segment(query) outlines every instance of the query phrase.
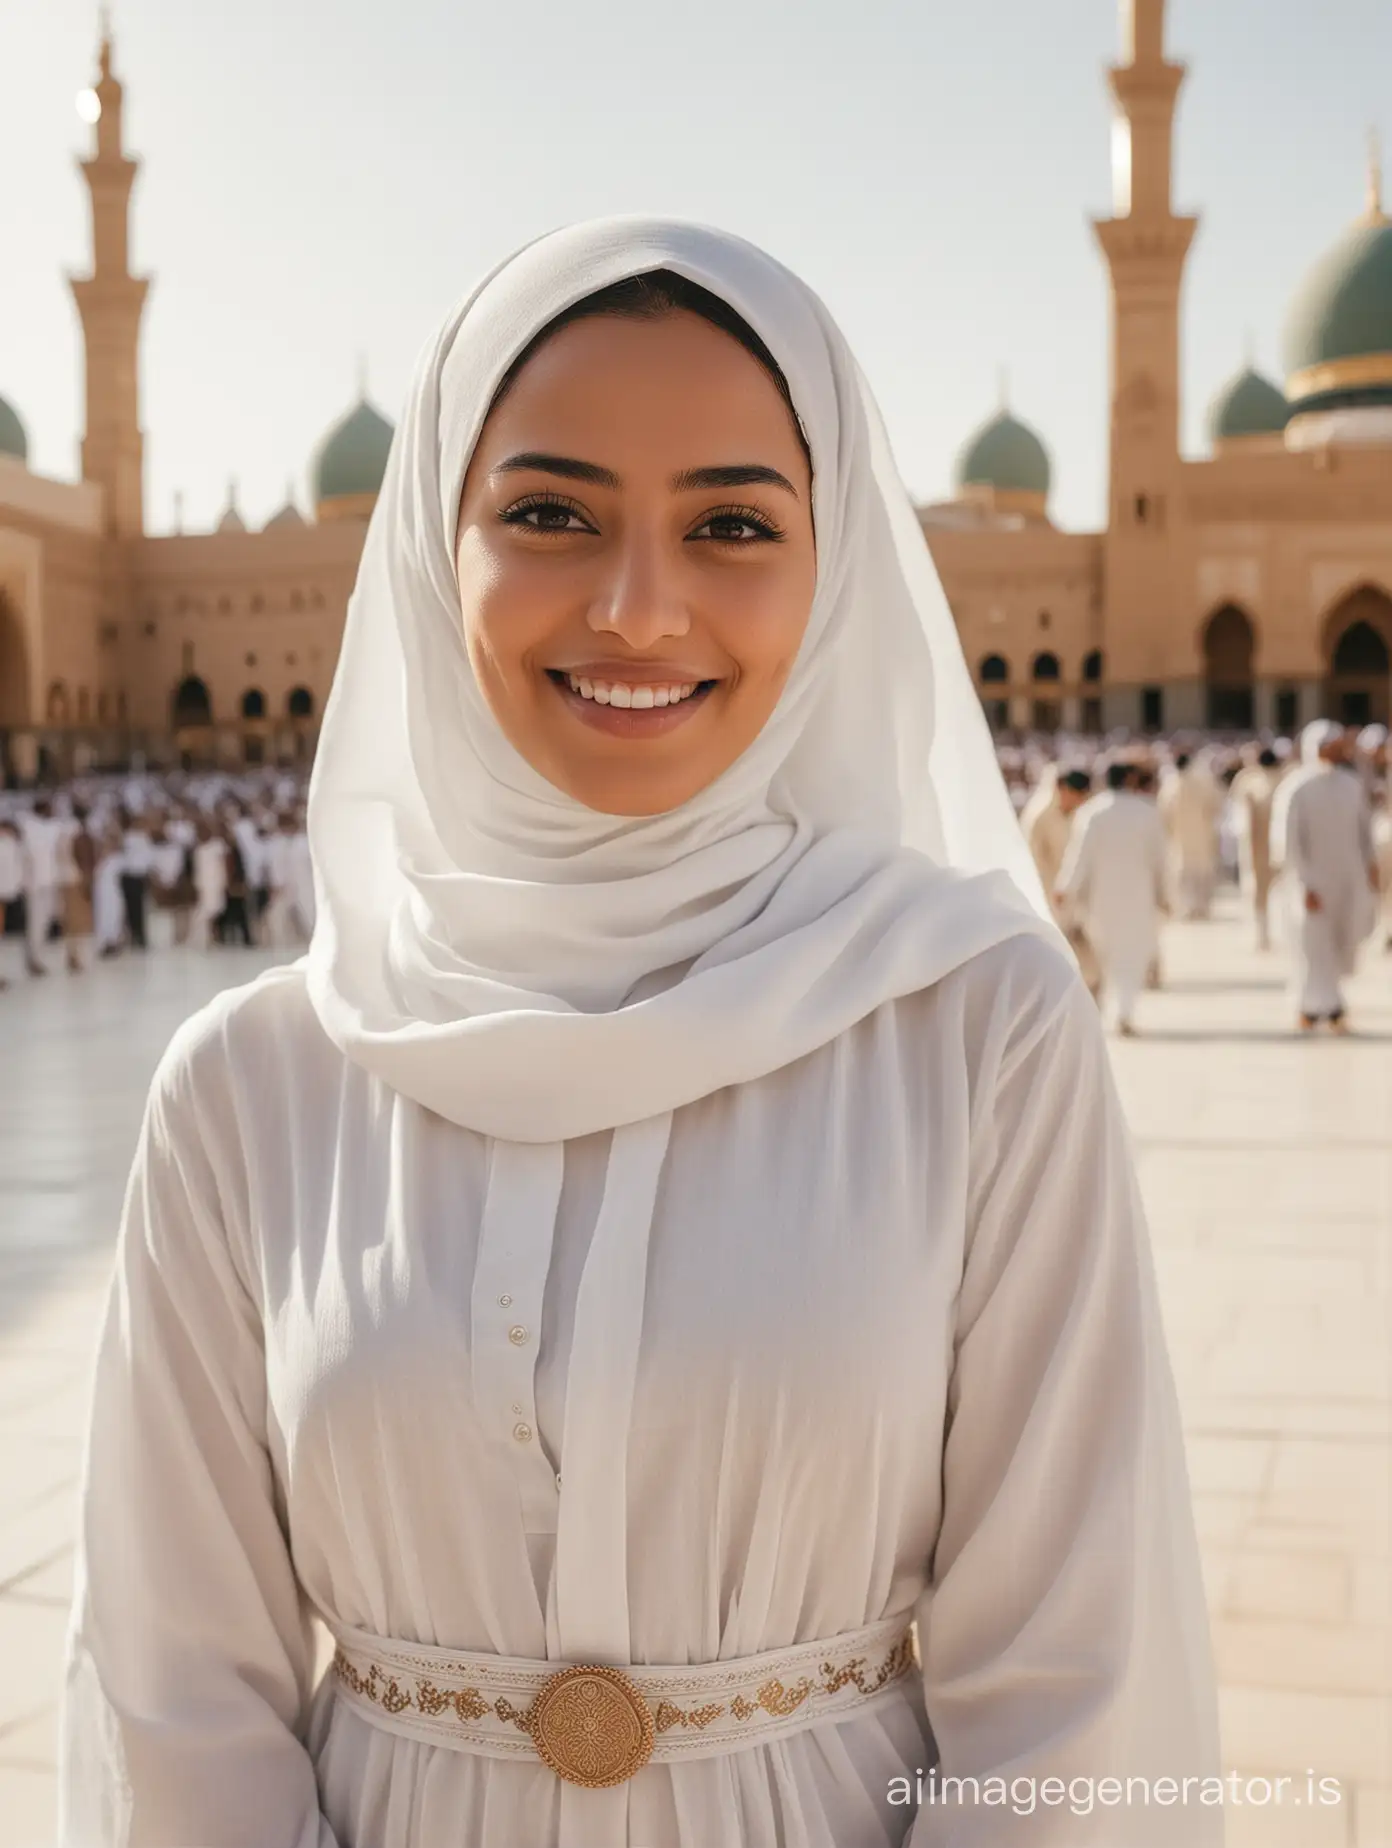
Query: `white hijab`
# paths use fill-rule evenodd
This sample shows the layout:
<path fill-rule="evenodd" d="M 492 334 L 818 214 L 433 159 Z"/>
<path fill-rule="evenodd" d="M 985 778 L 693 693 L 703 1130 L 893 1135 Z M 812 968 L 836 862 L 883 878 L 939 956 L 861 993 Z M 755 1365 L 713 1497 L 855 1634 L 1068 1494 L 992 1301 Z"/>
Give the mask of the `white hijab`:
<path fill-rule="evenodd" d="M 659 1117 L 714 1090 L 769 1073 L 823 1045 L 885 1002 L 927 986 L 988 946 L 1024 931 L 1052 932 L 1046 903 L 1002 780 L 947 605 L 865 378 L 821 300 L 785 267 L 745 240 L 699 224 L 632 215 L 564 227 L 525 245 L 469 293 L 421 354 L 369 528 L 311 782 L 308 817 L 319 910 L 308 958 L 309 995 L 326 1031 L 348 1057 L 442 1116 L 500 1140 L 546 1143 Z M 562 308 L 606 285 L 664 266 L 722 296 L 758 331 L 784 370 L 813 460 L 818 583 L 806 635 L 781 700 L 759 738 L 715 784 L 675 811 L 652 818 L 618 818 L 589 810 L 542 779 L 507 742 L 477 687 L 463 642 L 452 544 L 463 478 L 493 391 L 511 360 Z"/>

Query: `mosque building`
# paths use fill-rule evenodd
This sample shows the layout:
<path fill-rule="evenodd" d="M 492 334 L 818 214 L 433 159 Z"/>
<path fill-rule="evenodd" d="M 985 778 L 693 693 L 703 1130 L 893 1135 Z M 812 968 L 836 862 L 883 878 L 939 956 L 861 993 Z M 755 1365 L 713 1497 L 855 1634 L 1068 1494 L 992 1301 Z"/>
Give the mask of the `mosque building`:
<path fill-rule="evenodd" d="M 1209 407 L 1209 456 L 1180 455 L 1180 289 L 1197 219 L 1174 214 L 1171 196 L 1173 122 L 1185 68 L 1164 56 L 1162 0 L 1122 0 L 1124 60 L 1108 73 L 1117 116 L 1114 215 L 1094 226 L 1111 284 L 1109 506 L 1104 532 L 1063 532 L 1049 519 L 1050 459 L 1042 439 L 1005 406 L 961 449 L 952 498 L 918 510 L 988 714 L 998 728 L 1156 731 L 1203 727 L 1289 731 L 1321 713 L 1355 723 L 1392 717 L 1392 235 L 1374 159 L 1364 211 L 1311 270 L 1287 317 L 1283 387 L 1243 366 Z M 0 396 L 0 769 L 13 780 L 129 757 L 230 764 L 307 755 L 331 680 L 349 597 L 393 430 L 363 393 L 311 458 L 309 509 L 288 502 L 258 533 L 247 530 L 232 490 L 216 531 L 153 536 L 145 532 L 138 351 L 147 280 L 128 273 L 129 201 L 138 163 L 126 153 L 109 25 L 102 28 L 92 153 L 82 164 L 92 203 L 92 273 L 71 280 L 85 343 L 85 417 L 80 481 L 53 480 L 29 469 L 21 416 Z"/>

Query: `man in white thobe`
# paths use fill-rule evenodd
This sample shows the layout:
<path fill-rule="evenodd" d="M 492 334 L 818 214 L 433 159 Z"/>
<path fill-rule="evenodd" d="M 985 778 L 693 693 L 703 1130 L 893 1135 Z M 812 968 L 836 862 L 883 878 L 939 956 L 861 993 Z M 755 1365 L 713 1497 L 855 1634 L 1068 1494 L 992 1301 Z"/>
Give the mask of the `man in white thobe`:
<path fill-rule="evenodd" d="M 47 799 L 40 799 L 20 822 L 25 862 L 24 890 L 27 922 L 27 968 L 31 976 L 48 974 L 47 951 L 50 929 L 57 916 L 62 873 L 60 862 L 64 827 Z"/>
<path fill-rule="evenodd" d="M 1056 886 L 1070 840 L 1074 817 L 1091 795 L 1091 779 L 1085 770 L 1062 770 L 1053 764 L 1046 766 L 1021 815 L 1021 825 L 1045 891 L 1049 894 L 1055 918 L 1070 943 L 1090 991 L 1097 995 L 1100 977 L 1096 959 L 1080 922 L 1070 905 L 1056 896 Z"/>
<path fill-rule="evenodd" d="M 1252 908 L 1258 950 L 1270 949 L 1269 902 L 1273 873 L 1270 845 L 1271 813 L 1278 780 L 1278 760 L 1273 750 L 1249 745 L 1244 752 L 1244 764 L 1231 786 L 1241 888 Z"/>
<path fill-rule="evenodd" d="M 1295 959 L 1294 977 L 1301 1030 L 1312 1031 L 1323 1021 L 1338 1033 L 1348 1030 L 1342 983 L 1352 974 L 1359 946 L 1376 924 L 1378 878 L 1370 809 L 1360 779 L 1350 766 L 1348 738 L 1343 727 L 1332 720 L 1319 720 L 1306 727 L 1301 740 L 1302 769 L 1283 782 L 1273 806 L 1272 851 L 1281 862 Z"/>
<path fill-rule="evenodd" d="M 1171 889 L 1179 916 L 1205 918 L 1209 915 L 1216 886 L 1220 859 L 1219 825 L 1224 793 L 1207 768 L 1182 751 L 1175 757 L 1173 769 L 1160 786 L 1158 805 L 1169 850 Z"/>
<path fill-rule="evenodd" d="M 1159 920 L 1165 908 L 1165 836 L 1156 807 L 1131 787 L 1132 767 L 1120 761 L 1107 766 L 1105 791 L 1084 803 L 1074 819 L 1069 846 L 1055 886 L 1055 896 L 1078 916 L 1099 963 L 1104 1001 L 1116 1030 L 1127 1037 L 1135 1032 L 1134 1011 L 1149 967 L 1158 954 Z"/>

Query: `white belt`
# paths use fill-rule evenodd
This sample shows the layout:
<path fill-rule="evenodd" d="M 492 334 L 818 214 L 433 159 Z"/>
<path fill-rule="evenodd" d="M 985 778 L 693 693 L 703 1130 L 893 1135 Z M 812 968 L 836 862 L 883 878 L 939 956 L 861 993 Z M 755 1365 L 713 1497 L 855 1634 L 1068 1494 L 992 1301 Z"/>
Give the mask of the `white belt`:
<path fill-rule="evenodd" d="M 538 1758 L 566 1781 L 595 1789 L 624 1782 L 646 1763 L 719 1755 L 836 1719 L 892 1692 L 917 1661 L 912 1627 L 901 1615 L 835 1637 L 724 1662 L 683 1667 L 557 1664 L 390 1641 L 334 1622 L 330 1627 L 338 1645 L 333 1662 L 337 1697 L 376 1726 L 406 1738 L 485 1756 Z"/>

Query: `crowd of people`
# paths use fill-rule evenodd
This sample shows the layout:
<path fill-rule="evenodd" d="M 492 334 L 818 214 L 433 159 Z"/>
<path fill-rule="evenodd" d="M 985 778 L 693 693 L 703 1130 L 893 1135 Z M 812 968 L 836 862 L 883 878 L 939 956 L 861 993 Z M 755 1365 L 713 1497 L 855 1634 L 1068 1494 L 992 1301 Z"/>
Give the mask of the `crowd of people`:
<path fill-rule="evenodd" d="M 136 775 L 83 778 L 57 788 L 0 794 L 0 990 L 24 975 L 37 979 L 62 970 L 81 975 L 96 959 L 180 946 L 237 945 L 288 948 L 307 943 L 314 922 L 314 899 L 302 783 L 281 770 L 240 776 Z"/>
<path fill-rule="evenodd" d="M 1323 719 L 1292 740 L 1222 744 L 1179 738 L 1144 744 L 1048 735 L 999 748 L 1000 764 L 1046 890 L 1088 982 L 1118 1032 L 1133 1035 L 1140 993 L 1161 983 L 1160 932 L 1164 917 L 1207 918 L 1224 879 L 1237 883 L 1250 911 L 1255 949 L 1273 948 L 1273 925 L 1291 963 L 1296 1017 L 1302 1031 L 1349 1030 L 1343 987 L 1363 943 L 1376 935 L 1392 951 L 1392 805 L 1387 728 L 1348 729 Z M 315 917 L 303 780 L 275 769 L 229 775 L 147 774 L 81 779 L 53 789 L 0 794 L 0 990 L 22 976 L 85 970 L 96 959 L 181 945 L 292 948 L 308 943 Z"/>
<path fill-rule="evenodd" d="M 1132 1035 L 1141 991 L 1161 985 L 1160 928 L 1163 917 L 1208 918 L 1224 875 L 1237 882 L 1250 913 L 1255 949 L 1273 948 L 1273 926 L 1290 964 L 1296 1024 L 1304 1032 L 1350 1030 L 1344 987 L 1365 941 L 1378 936 L 1392 950 L 1392 820 L 1387 729 L 1375 724 L 1357 732 L 1328 719 L 1308 725 L 1297 740 L 1190 746 L 1180 739 L 1159 747 L 1034 744 L 1004 754 L 1003 765 L 1041 878 L 1088 981 L 1120 1034 Z"/>

